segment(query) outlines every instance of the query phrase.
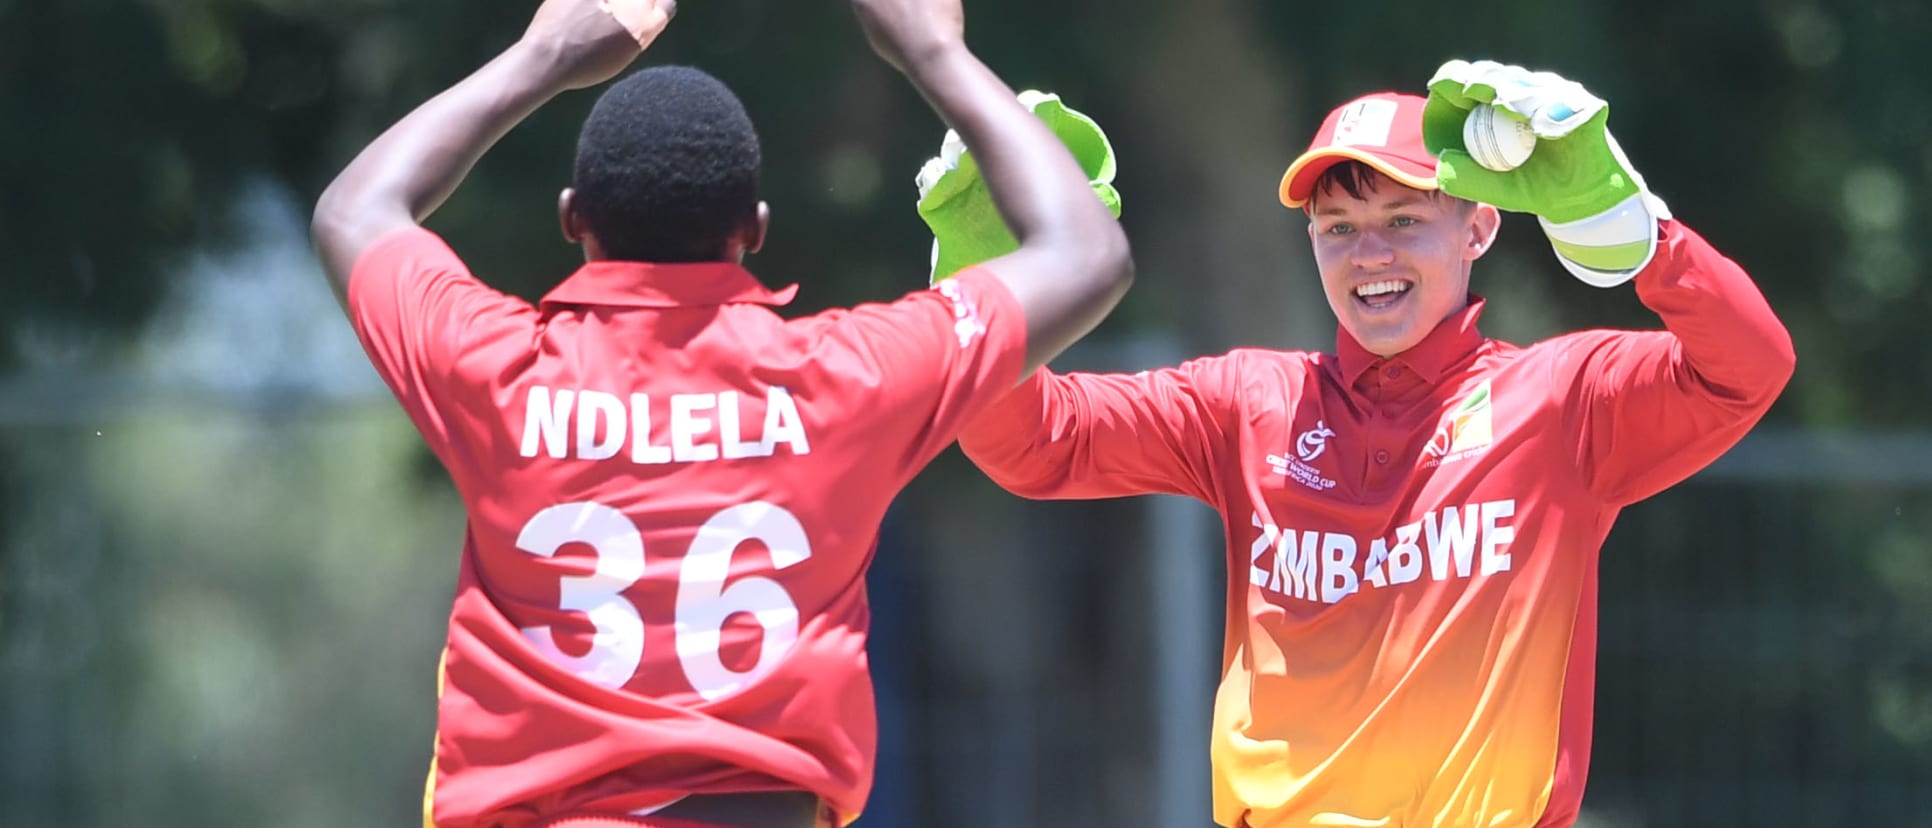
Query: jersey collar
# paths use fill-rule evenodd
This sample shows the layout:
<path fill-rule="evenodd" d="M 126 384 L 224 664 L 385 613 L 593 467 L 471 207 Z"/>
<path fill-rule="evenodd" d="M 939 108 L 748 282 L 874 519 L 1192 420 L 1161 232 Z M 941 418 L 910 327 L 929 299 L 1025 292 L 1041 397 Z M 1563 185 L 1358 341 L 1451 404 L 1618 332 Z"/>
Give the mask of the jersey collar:
<path fill-rule="evenodd" d="M 542 305 L 592 305 L 626 307 L 665 308 L 735 304 L 787 305 L 796 296 L 797 284 L 772 292 L 740 265 L 729 263 L 683 263 L 671 264 L 605 260 L 589 262 L 542 297 Z"/>
<path fill-rule="evenodd" d="M 1434 382 L 1485 341 L 1476 324 L 1486 304 L 1482 297 L 1471 294 L 1466 308 L 1446 318 L 1421 341 L 1410 349 L 1387 359 L 1377 356 L 1365 348 L 1344 330 L 1337 330 L 1337 355 L 1343 378 L 1349 387 L 1355 387 L 1366 372 L 1389 363 L 1396 363 L 1407 367 L 1424 380 Z"/>

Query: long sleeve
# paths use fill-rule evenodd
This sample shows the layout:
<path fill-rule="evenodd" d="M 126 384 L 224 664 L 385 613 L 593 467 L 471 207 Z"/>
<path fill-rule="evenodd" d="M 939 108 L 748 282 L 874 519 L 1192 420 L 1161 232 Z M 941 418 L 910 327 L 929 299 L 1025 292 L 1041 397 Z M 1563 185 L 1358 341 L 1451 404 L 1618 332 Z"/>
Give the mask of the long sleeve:
<path fill-rule="evenodd" d="M 1657 256 L 1635 281 L 1641 301 L 1662 318 L 1666 331 L 1586 333 L 1570 338 L 1565 360 L 1570 379 L 1557 385 L 1570 395 L 1565 402 L 1571 433 L 1578 435 L 1576 462 L 1592 490 L 1611 503 L 1637 502 L 1686 478 L 1718 458 L 1754 426 L 1786 385 L 1796 365 L 1791 338 L 1745 271 L 1680 222 L 1665 223 Z"/>
<path fill-rule="evenodd" d="M 1157 493 L 1186 495 L 1214 504 L 1219 450 L 1229 439 L 1223 418 L 1233 412 L 1233 404 L 1218 398 L 1227 390 L 1227 356 L 1195 360 L 1178 367 L 1131 374 L 1057 374 L 1041 369 L 976 417 L 960 438 L 962 450 L 995 482 L 1017 495 L 1038 499 L 1086 499 Z"/>

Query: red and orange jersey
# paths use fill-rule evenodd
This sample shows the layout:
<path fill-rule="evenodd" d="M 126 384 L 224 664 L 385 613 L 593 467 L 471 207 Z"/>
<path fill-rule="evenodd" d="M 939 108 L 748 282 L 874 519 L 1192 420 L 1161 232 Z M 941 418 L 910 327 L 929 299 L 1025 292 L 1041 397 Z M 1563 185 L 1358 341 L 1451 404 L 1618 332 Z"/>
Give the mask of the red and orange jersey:
<path fill-rule="evenodd" d="M 1748 277 L 1688 229 L 1671 224 L 1655 261 L 1635 280 L 1641 299 L 1664 319 L 1668 331 L 1585 331 L 1522 348 L 1484 337 L 1476 329 L 1483 301 L 1444 322 L 1418 346 L 1392 359 L 1377 359 L 1343 334 L 1335 354 L 1242 350 L 1135 375 L 1038 374 L 979 417 L 961 438 L 966 454 L 1009 491 L 1035 498 L 1091 498 L 1156 492 L 1191 496 L 1217 507 L 1225 523 L 1229 574 L 1225 648 L 1212 737 L 1215 818 L 1227 826 L 1564 826 L 1576 820 L 1588 764 L 1595 651 L 1597 553 L 1620 509 L 1694 474 L 1743 437 L 1773 401 L 1793 370 L 1790 339 Z"/>
<path fill-rule="evenodd" d="M 1014 385 L 1024 361 L 1025 321 L 1014 297 L 981 269 L 899 300 L 786 321 L 768 307 L 788 302 L 792 290 L 768 291 L 738 265 L 590 262 L 534 306 L 486 288 L 434 234 L 413 228 L 379 241 L 357 264 L 349 289 L 349 310 L 368 354 L 454 481 L 469 514 L 450 625 L 431 794 L 435 825 L 520 826 L 567 811 L 631 812 L 691 793 L 802 789 L 816 793 L 848 822 L 861 811 L 871 783 L 875 746 L 874 702 L 863 649 L 869 620 L 863 580 L 888 503 L 976 411 Z"/>

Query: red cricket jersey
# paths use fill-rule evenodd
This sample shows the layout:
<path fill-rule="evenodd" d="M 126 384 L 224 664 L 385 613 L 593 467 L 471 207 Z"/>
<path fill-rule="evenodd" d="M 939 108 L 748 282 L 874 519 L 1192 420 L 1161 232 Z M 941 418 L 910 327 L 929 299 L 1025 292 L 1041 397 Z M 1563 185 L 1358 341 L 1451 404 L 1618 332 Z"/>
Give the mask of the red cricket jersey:
<path fill-rule="evenodd" d="M 1034 498 L 1094 498 L 1146 493 L 1186 494 L 1215 506 L 1224 518 L 1229 574 L 1224 664 L 1211 742 L 1215 820 L 1224 825 L 1566 826 L 1577 818 L 1588 763 L 1595 650 L 1597 553 L 1619 509 L 1688 477 L 1734 444 L 1769 407 L 1794 369 L 1790 339 L 1745 273 L 1681 224 L 1666 223 L 1659 253 L 1635 282 L 1641 299 L 1663 318 L 1668 331 L 1585 331 L 1525 347 L 1485 338 L 1476 329 L 1480 299 L 1393 360 L 1376 358 L 1343 333 L 1336 355 L 1247 349 L 1136 375 L 1037 375 L 975 420 L 960 439 L 967 454 L 1003 487 Z"/>
<path fill-rule="evenodd" d="M 455 482 L 469 516 L 446 651 L 446 681 L 439 704 L 432 819 L 439 826 L 519 826 L 567 810 L 633 811 L 691 793 L 802 789 L 818 794 L 848 822 L 863 808 L 874 770 L 875 716 L 864 648 L 868 617 L 863 578 L 889 501 L 952 440 L 967 418 L 1016 384 L 1024 362 L 1025 320 L 1014 298 L 988 271 L 975 271 L 899 300 L 786 321 L 768 307 L 789 302 L 795 289 L 770 292 L 736 264 L 588 263 L 534 306 L 483 286 L 438 236 L 411 228 L 388 236 L 361 256 L 350 283 L 347 305 L 366 352 Z"/>

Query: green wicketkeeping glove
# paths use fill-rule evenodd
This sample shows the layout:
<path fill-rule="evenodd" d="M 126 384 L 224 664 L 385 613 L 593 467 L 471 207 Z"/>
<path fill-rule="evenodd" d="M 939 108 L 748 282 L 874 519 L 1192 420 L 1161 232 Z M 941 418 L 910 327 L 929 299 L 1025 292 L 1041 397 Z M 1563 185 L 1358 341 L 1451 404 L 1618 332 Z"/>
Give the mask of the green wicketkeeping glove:
<path fill-rule="evenodd" d="M 1655 252 L 1658 222 L 1670 218 L 1668 207 L 1648 189 L 1607 129 L 1608 105 L 1576 83 L 1556 75 L 1488 61 L 1469 62 L 1453 60 L 1443 65 L 1431 81 L 1423 118 L 1424 146 L 1438 157 L 1438 183 L 1444 193 L 1511 211 L 1536 214 L 1563 265 L 1581 280 L 1600 287 L 1622 284 L 1643 268 Z M 1495 104 L 1503 114 L 1527 122 L 1538 139 L 1528 159 L 1512 170 L 1497 172 L 1478 166 L 1464 145 L 1463 126 L 1472 109 L 1483 104 Z"/>
<path fill-rule="evenodd" d="M 956 274 L 961 269 L 1018 250 L 1018 243 L 999 215 L 980 171 L 958 135 L 948 130 L 939 156 L 928 161 L 917 175 L 919 213 L 934 234 L 931 281 L 936 282 Z M 1065 106 L 1057 95 L 1030 90 L 1020 93 L 1019 100 L 1041 118 L 1064 143 L 1087 174 L 1096 193 L 1118 219 L 1121 208 L 1119 195 L 1112 184 L 1116 172 L 1114 152 L 1105 134 L 1091 118 Z"/>

